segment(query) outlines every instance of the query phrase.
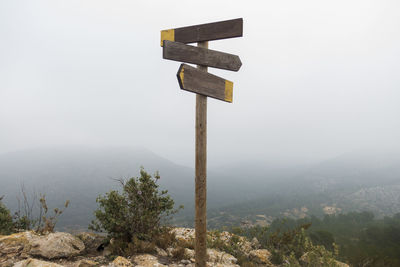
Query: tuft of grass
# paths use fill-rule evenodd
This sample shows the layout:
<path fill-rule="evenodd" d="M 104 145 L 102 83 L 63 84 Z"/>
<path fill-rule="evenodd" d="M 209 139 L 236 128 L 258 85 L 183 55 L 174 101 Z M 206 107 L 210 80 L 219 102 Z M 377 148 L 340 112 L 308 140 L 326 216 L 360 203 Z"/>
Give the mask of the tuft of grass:
<path fill-rule="evenodd" d="M 176 248 L 172 251 L 172 255 L 174 259 L 179 260 L 181 260 L 186 259 L 185 248 L 183 247 L 178 247 Z"/>
<path fill-rule="evenodd" d="M 169 228 L 164 228 L 166 229 L 163 229 L 158 237 L 157 237 L 155 241 L 155 245 L 162 249 L 166 250 L 168 247 L 172 247 L 176 242 L 176 238 L 175 233 L 171 232 Z"/>

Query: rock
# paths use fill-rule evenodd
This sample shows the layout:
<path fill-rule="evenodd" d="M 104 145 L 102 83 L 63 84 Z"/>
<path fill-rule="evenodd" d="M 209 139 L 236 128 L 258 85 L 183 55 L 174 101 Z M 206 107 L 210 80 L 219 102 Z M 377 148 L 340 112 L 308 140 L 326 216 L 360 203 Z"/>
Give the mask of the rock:
<path fill-rule="evenodd" d="M 164 265 L 159 262 L 157 257 L 154 256 L 149 254 L 142 254 L 134 257 L 133 261 L 138 265 L 137 267 L 141 266 L 142 267 L 167 267 L 167 265 Z"/>
<path fill-rule="evenodd" d="M 158 247 L 156 247 L 156 251 L 157 255 L 164 257 L 168 257 L 168 254 L 165 250 Z"/>
<path fill-rule="evenodd" d="M 169 249 L 168 247 L 166 251 L 167 253 L 168 258 L 169 257 L 173 257 L 173 253 L 175 249 L 173 247 L 169 247 Z"/>
<path fill-rule="evenodd" d="M 335 260 L 335 264 L 336 263 L 338 267 L 350 267 L 348 264 Z"/>
<path fill-rule="evenodd" d="M 174 233 L 177 240 L 191 241 L 195 239 L 195 230 L 192 228 L 186 228 L 178 227 L 172 229 L 171 232 Z"/>
<path fill-rule="evenodd" d="M 195 262 L 195 252 L 194 250 L 185 248 L 185 254 L 186 258 L 190 259 L 191 262 Z"/>
<path fill-rule="evenodd" d="M 1 259 L 0 257 L 0 266 L 5 267 L 10 267 L 14 266 L 15 262 L 19 261 L 18 260 L 14 258 L 9 258 Z"/>
<path fill-rule="evenodd" d="M 98 266 L 98 263 L 94 261 L 87 259 L 83 259 L 78 261 L 74 264 L 74 267 L 85 267 Z"/>
<path fill-rule="evenodd" d="M 258 249 L 260 248 L 260 244 L 257 238 L 255 237 L 254 237 L 251 242 L 251 247 L 254 249 Z"/>
<path fill-rule="evenodd" d="M 23 233 L 18 233 L 10 235 L 0 237 L 0 266 L 9 267 L 13 266 L 15 262 L 17 262 L 23 259 L 27 258 L 26 250 L 27 252 L 30 247 L 30 242 L 34 236 L 37 236 L 32 232 L 21 232 Z"/>
<path fill-rule="evenodd" d="M 206 265 L 208 267 L 240 267 L 239 265 L 225 264 L 217 263 L 213 263 L 207 262 Z M 194 267 L 194 263 L 193 266 Z"/>
<path fill-rule="evenodd" d="M 314 260 L 317 259 L 319 259 L 319 264 L 324 265 L 325 265 L 324 262 L 323 258 L 318 256 L 314 253 L 305 252 L 300 258 L 300 262 L 306 265 L 309 265 L 313 258 Z M 338 267 L 349 267 L 349 265 L 345 263 L 332 259 L 331 260 L 330 264 L 331 266 L 333 261 Z"/>
<path fill-rule="evenodd" d="M 108 266 L 113 267 L 133 267 L 133 264 L 127 259 L 121 256 L 119 256 Z"/>
<path fill-rule="evenodd" d="M 33 239 L 31 243 L 31 248 L 28 253 L 33 256 L 38 256 L 43 257 L 47 259 L 64 258 L 75 256 L 80 254 L 85 248 L 84 243 L 78 238 L 68 233 L 58 232 L 56 233 L 52 233 L 45 236 L 39 236 Z"/>
<path fill-rule="evenodd" d="M 273 266 L 269 260 L 269 258 L 271 255 L 271 253 L 266 249 L 256 249 L 258 250 L 254 250 L 250 251 L 249 256 L 253 261 L 259 264 L 263 264 L 265 266 Z"/>
<path fill-rule="evenodd" d="M 32 240 L 32 238 L 36 236 L 33 232 L 21 232 L 23 233 L 18 233 L 10 235 L 0 237 L 0 256 L 2 255 L 15 253 L 19 253 L 23 251 L 28 249 L 30 241 Z"/>
<path fill-rule="evenodd" d="M 227 253 L 218 251 L 214 249 L 207 249 L 208 258 L 208 262 L 213 263 L 218 263 L 226 265 L 236 265 L 237 259 L 233 256 Z"/>
<path fill-rule="evenodd" d="M 85 246 L 85 253 L 94 254 L 92 253 L 97 253 L 99 252 L 99 248 L 103 245 L 104 239 L 105 237 L 101 235 L 93 233 L 86 232 L 82 232 L 76 235 L 76 237 L 77 237 L 82 241 Z"/>
<path fill-rule="evenodd" d="M 48 262 L 35 259 L 30 258 L 16 263 L 14 266 L 15 267 L 61 267 L 63 266 L 52 262 Z"/>
<path fill-rule="evenodd" d="M 230 243 L 239 246 L 241 251 L 245 253 L 244 254 L 248 255 L 249 252 L 253 249 L 251 244 L 245 237 L 236 235 L 228 232 L 226 231 L 222 231 L 224 232 L 212 232 L 208 233 L 208 238 L 211 238 L 211 241 L 215 241 L 218 239 L 228 244 Z"/>

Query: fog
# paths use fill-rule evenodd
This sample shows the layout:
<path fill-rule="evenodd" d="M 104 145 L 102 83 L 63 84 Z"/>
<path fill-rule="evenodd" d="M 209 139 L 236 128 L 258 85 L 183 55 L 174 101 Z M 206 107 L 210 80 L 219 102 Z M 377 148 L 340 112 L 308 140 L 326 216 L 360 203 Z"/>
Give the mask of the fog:
<path fill-rule="evenodd" d="M 210 42 L 209 48 L 240 55 L 243 65 L 238 73 L 212 69 L 208 71 L 235 82 L 233 104 L 210 99 L 208 109 L 208 152 L 210 164 L 223 164 L 230 161 L 251 160 L 304 162 L 321 160 L 355 150 L 398 147 L 400 132 L 400 74 L 400 2 L 396 1 L 184 1 L 53 1 L 24 1 L 0 1 L 0 153 L 39 147 L 64 146 L 101 146 L 144 147 L 175 162 L 192 166 L 194 156 L 194 118 L 195 94 L 180 90 L 176 78 L 179 63 L 162 59 L 162 50 L 160 46 L 160 30 L 242 17 L 244 21 L 244 37 Z"/>

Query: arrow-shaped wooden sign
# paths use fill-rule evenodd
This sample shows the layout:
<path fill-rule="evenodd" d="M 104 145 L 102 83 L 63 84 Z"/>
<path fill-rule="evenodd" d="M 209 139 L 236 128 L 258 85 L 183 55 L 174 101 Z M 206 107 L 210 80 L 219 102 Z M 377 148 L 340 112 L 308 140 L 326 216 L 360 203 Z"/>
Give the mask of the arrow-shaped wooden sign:
<path fill-rule="evenodd" d="M 214 98 L 228 102 L 232 103 L 233 93 L 233 82 L 224 79 L 204 71 L 198 69 L 186 64 L 181 64 L 177 74 L 178 81 L 181 89 Z"/>
<path fill-rule="evenodd" d="M 223 39 L 237 37 L 241 37 L 243 34 L 243 18 L 217 22 L 204 24 L 165 30 L 161 31 L 161 46 L 163 46 L 163 41 L 167 40 L 184 43 L 190 43 Z"/>
<path fill-rule="evenodd" d="M 206 66 L 228 70 L 234 71 L 238 71 L 241 67 L 242 63 L 239 56 L 213 50 L 210 50 L 205 48 L 188 45 L 181 43 L 164 40 L 163 51 L 163 58 L 177 61 L 184 62 Z"/>

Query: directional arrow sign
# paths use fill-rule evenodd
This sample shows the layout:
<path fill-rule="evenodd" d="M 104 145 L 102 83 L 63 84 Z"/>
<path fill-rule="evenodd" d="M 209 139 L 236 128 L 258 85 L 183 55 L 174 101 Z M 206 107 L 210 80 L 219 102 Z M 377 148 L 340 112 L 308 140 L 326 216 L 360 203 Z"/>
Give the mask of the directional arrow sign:
<path fill-rule="evenodd" d="M 191 63 L 206 66 L 234 71 L 238 71 L 241 67 L 242 63 L 239 56 L 200 47 L 197 47 L 181 43 L 164 40 L 163 51 L 163 58 L 177 61 Z"/>
<path fill-rule="evenodd" d="M 243 34 L 243 18 L 217 22 L 204 24 L 165 30 L 161 31 L 161 46 L 163 46 L 163 41 L 166 40 L 174 41 L 184 43 L 189 43 L 207 41 L 230 38 L 237 37 L 241 37 Z"/>
<path fill-rule="evenodd" d="M 178 81 L 181 89 L 207 96 L 228 102 L 232 103 L 233 89 L 233 82 L 224 79 L 206 72 L 198 69 L 186 64 L 181 64 L 177 74 Z"/>

